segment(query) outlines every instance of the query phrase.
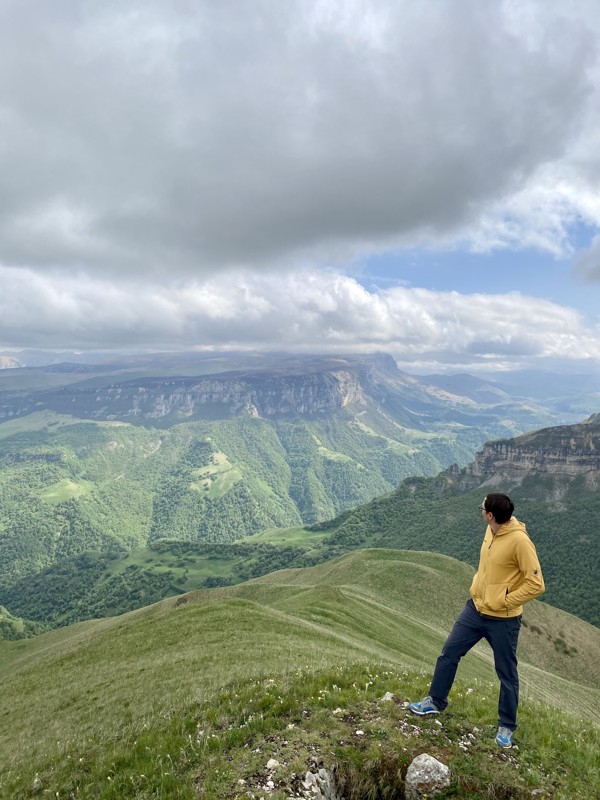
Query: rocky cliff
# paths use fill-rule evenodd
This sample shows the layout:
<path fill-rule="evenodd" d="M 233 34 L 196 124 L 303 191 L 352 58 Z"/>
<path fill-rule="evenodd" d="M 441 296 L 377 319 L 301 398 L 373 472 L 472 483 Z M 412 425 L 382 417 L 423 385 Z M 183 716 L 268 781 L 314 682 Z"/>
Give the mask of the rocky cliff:
<path fill-rule="evenodd" d="M 42 407 L 61 413 L 69 413 L 82 418 L 104 420 L 153 421 L 169 418 L 176 420 L 195 418 L 219 418 L 237 414 L 246 414 L 263 417 L 308 415 L 341 408 L 350 403 L 360 402 L 364 396 L 359 376 L 351 370 L 329 370 L 300 375 L 238 374 L 173 379 L 151 378 L 134 381 L 127 381 L 101 387 L 87 386 L 68 387 L 24 398 L 22 394 L 11 402 L 6 399 L 0 411 L 0 419 L 28 413 Z"/>
<path fill-rule="evenodd" d="M 238 415 L 250 415 L 269 419 L 333 413 L 350 405 L 361 418 L 372 413 L 380 420 L 386 436 L 395 440 L 406 429 L 430 432 L 451 429 L 451 436 L 469 440 L 471 449 L 485 439 L 519 432 L 555 422 L 557 416 L 531 401 L 494 395 L 492 405 L 481 405 L 471 398 L 425 382 L 400 370 L 393 358 L 385 354 L 330 356 L 272 354 L 255 360 L 251 357 L 204 359 L 165 354 L 138 360 L 121 360 L 99 364 L 60 363 L 40 369 L 4 371 L 0 389 L 0 422 L 44 410 L 95 420 L 112 420 L 167 425 L 189 420 L 220 419 Z M 245 362 L 244 368 L 228 366 Z"/>
<path fill-rule="evenodd" d="M 600 475 L 600 414 L 595 414 L 582 424 L 552 427 L 519 436 L 512 439 L 504 439 L 487 443 L 470 465 L 461 470 L 455 465 L 448 470 L 448 475 L 455 481 L 468 487 L 495 482 L 499 479 L 519 484 L 525 476 L 533 474 L 566 475 L 585 475 L 593 481 Z"/>

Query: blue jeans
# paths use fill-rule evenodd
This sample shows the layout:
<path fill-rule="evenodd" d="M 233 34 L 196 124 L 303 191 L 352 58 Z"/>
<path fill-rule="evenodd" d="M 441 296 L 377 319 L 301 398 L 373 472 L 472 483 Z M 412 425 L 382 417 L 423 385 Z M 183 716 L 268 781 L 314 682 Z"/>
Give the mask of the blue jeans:
<path fill-rule="evenodd" d="M 476 644 L 484 637 L 490 645 L 493 652 L 496 672 L 500 681 L 500 691 L 498 709 L 498 725 L 506 727 L 514 731 L 518 725 L 516 721 L 519 691 L 519 684 L 516 653 L 521 621 L 521 616 L 506 619 L 485 617 L 477 611 L 472 599 L 470 599 L 457 619 L 437 661 L 429 693 L 437 708 L 442 711 L 448 706 L 448 695 L 453 684 L 460 659 Z"/>

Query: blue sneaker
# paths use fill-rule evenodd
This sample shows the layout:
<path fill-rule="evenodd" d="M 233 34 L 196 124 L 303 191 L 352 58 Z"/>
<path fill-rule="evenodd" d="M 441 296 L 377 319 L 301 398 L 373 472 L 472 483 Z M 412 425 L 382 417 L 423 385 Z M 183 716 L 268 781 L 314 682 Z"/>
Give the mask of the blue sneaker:
<path fill-rule="evenodd" d="M 431 697 L 427 696 L 420 701 L 411 703 L 408 707 L 411 712 L 416 715 L 421 716 L 431 715 L 440 713 L 439 709 L 434 704 Z"/>
<path fill-rule="evenodd" d="M 512 737 L 513 733 L 510 729 L 506 727 L 500 726 L 498 729 L 495 740 L 495 742 L 500 748 L 508 749 L 512 747 Z"/>

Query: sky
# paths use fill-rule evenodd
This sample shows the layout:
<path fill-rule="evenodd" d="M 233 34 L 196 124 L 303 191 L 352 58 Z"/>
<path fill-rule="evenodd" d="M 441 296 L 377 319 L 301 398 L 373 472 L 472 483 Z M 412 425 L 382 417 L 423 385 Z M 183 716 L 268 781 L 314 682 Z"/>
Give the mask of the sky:
<path fill-rule="evenodd" d="M 4 0 L 0 6 L 0 352 L 31 348 L 91 350 L 288 350 L 292 352 L 387 352 L 413 370 L 491 371 L 524 367 L 597 371 L 600 359 L 600 7 L 595 0 L 567 4 L 553 0 L 269 0 L 105 0 L 101 3 L 82 0 Z"/>

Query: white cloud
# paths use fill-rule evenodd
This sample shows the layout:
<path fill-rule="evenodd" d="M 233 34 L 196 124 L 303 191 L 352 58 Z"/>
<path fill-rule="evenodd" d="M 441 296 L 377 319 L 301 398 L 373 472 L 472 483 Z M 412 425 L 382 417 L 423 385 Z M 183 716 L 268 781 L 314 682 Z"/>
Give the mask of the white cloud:
<path fill-rule="evenodd" d="M 59 267 L 98 273 L 207 275 L 225 266 L 259 268 L 350 259 L 357 253 L 410 244 L 466 241 L 474 248 L 534 246 L 553 252 L 568 252 L 568 224 L 586 208 L 589 218 L 600 225 L 597 203 L 583 202 L 594 193 L 600 166 L 596 136 L 598 125 L 598 8 L 583 1 L 567 11 L 557 2 L 517 2 L 374 0 L 304 0 L 239 2 L 234 10 L 225 2 L 169 4 L 155 0 L 91 3 L 72 0 L 20 3 L 15 0 L 0 7 L 0 172 L 0 263 L 37 269 Z"/>
<path fill-rule="evenodd" d="M 460 0 L 306 0 L 238 2 L 234 10 L 222 0 L 169 4 L 160 0 L 28 2 L 7 1 L 0 6 L 0 340 L 3 347 L 158 348 L 210 347 L 285 348 L 300 350 L 389 350 L 413 363 L 513 363 L 542 358 L 597 359 L 599 335 L 575 310 L 520 295 L 467 295 L 401 287 L 367 290 L 343 272 L 374 253 L 411 247 L 464 248 L 479 252 L 533 248 L 555 256 L 576 255 L 571 231 L 578 222 L 600 230 L 600 59 L 600 12 L 594 0 L 567 5 L 557 0 Z M 600 279 L 599 239 L 575 260 L 575 272 L 589 281 Z"/>
<path fill-rule="evenodd" d="M 354 279 L 332 271 L 271 274 L 232 272 L 206 279 L 160 285 L 147 282 L 114 283 L 90 276 L 42 275 L 32 271 L 0 268 L 0 344 L 4 349 L 24 347 L 68 348 L 155 348 L 186 349 L 200 346 L 273 350 L 349 352 L 389 351 L 406 363 L 509 363 L 514 367 L 532 360 L 600 360 L 600 331 L 588 326 L 578 311 L 517 293 L 495 295 L 442 292 L 398 287 L 376 292 L 367 290 Z"/>

